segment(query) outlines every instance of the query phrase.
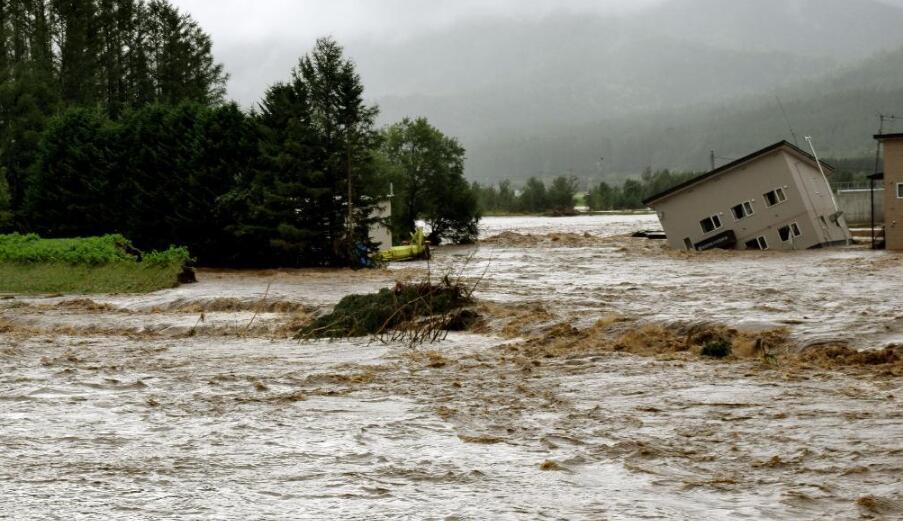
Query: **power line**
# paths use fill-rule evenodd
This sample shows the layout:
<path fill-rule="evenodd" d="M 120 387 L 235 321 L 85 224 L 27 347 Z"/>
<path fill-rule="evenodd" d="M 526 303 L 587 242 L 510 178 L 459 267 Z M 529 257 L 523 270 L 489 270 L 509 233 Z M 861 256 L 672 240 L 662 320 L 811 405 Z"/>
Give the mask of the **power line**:
<path fill-rule="evenodd" d="M 793 129 L 792 125 L 783 105 L 778 95 L 775 95 L 777 102 L 782 113 L 791 135 L 793 139 L 796 146 L 799 147 L 798 139 Z"/>

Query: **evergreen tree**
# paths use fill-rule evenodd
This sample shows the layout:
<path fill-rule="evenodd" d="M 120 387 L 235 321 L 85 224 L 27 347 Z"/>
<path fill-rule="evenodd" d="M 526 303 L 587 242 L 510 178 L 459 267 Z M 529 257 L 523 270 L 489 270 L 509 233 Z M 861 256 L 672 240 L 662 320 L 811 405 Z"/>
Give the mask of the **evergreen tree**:
<path fill-rule="evenodd" d="M 378 110 L 364 103 L 362 82 L 352 62 L 344 57 L 342 47 L 330 38 L 318 39 L 312 52 L 302 58 L 294 74 L 294 81 L 301 81 L 306 87 L 309 97 L 312 129 L 317 133 L 319 149 L 316 159 L 316 170 L 322 173 L 311 186 L 317 193 L 316 199 L 310 202 L 323 216 L 332 251 L 331 257 L 341 263 L 356 265 L 366 253 L 376 248 L 368 236 L 378 198 L 386 194 L 385 187 L 381 186 L 373 154 L 380 137 L 373 126 Z"/>
<path fill-rule="evenodd" d="M 635 179 L 628 179 L 623 183 L 621 190 L 621 200 L 617 209 L 639 209 L 643 207 L 642 201 L 645 195 L 645 191 L 642 183 Z"/>
<path fill-rule="evenodd" d="M 59 73 L 60 96 L 65 103 L 76 105 L 92 105 L 99 101 L 100 65 L 99 61 L 101 40 L 98 36 L 99 23 L 97 3 L 93 0 L 51 0 L 56 43 L 59 49 Z"/>
<path fill-rule="evenodd" d="M 309 91 L 304 81 L 296 74 L 291 83 L 281 83 L 270 87 L 260 105 L 260 112 L 257 116 L 259 159 L 254 177 L 245 179 L 229 199 L 240 220 L 232 229 L 236 236 L 260 255 L 249 260 L 253 263 L 295 266 L 316 264 L 332 254 L 329 233 L 321 206 L 322 202 L 331 192 L 326 186 L 326 174 L 318 169 L 319 137 L 313 129 Z"/>
<path fill-rule="evenodd" d="M 532 213 L 538 213 L 543 212 L 548 209 L 548 199 L 547 192 L 544 182 L 534 177 L 530 177 L 527 181 L 523 190 L 519 198 L 519 204 L 521 211 Z"/>
<path fill-rule="evenodd" d="M 72 109 L 50 121 L 41 141 L 26 198 L 24 214 L 30 229 L 48 237 L 92 236 L 108 233 L 116 219 L 114 202 L 109 197 L 116 182 L 112 177 L 115 172 L 115 127 L 106 117 L 95 109 Z"/>
<path fill-rule="evenodd" d="M 288 83 L 277 84 L 268 89 L 256 118 L 259 136 L 259 162 L 254 176 L 245 179 L 229 198 L 229 204 L 242 216 L 232 228 L 236 236 L 265 250 L 268 257 L 255 260 L 262 263 L 296 266 L 320 264 L 358 266 L 374 247 L 369 237 L 375 206 L 386 190 L 378 175 L 374 151 L 378 143 L 378 135 L 373 128 L 376 109 L 363 103 L 363 88 L 352 63 L 343 57 L 343 49 L 330 39 L 320 39 L 311 53 L 301 58 Z"/>
<path fill-rule="evenodd" d="M 58 96 L 53 79 L 53 64 L 49 52 L 48 16 L 43 1 L 9 0 L 0 4 L 0 15 L 2 19 L 0 35 L 3 39 L 3 48 L 0 54 L 0 146 L 0 165 L 4 170 L 9 192 L 10 207 L 17 221 L 22 221 L 17 216 L 23 205 L 28 181 L 28 171 L 34 162 L 41 133 L 44 129 L 48 116 L 56 109 Z"/>
<path fill-rule="evenodd" d="M 515 192 L 511 186 L 511 181 L 505 180 L 499 183 L 498 208 L 503 211 L 510 212 L 516 211 L 517 201 L 517 197 Z"/>
<path fill-rule="evenodd" d="M 13 216 L 8 185 L 5 175 L 5 171 L 0 167 L 0 233 L 6 233 L 11 229 L 13 222 Z"/>
<path fill-rule="evenodd" d="M 149 72 L 154 86 L 154 100 L 166 103 L 175 103 L 187 101 L 209 104 L 221 102 L 224 95 L 227 77 L 221 64 L 216 63 L 212 55 L 212 40 L 189 15 L 183 14 L 165 0 L 152 0 L 140 13 L 141 37 L 143 56 L 136 57 L 138 67 L 145 63 L 150 62 Z M 142 78 L 136 78 L 140 86 Z"/>
<path fill-rule="evenodd" d="M 590 209 L 596 211 L 612 210 L 614 203 L 614 196 L 615 194 L 613 188 L 605 182 L 601 182 L 590 191 L 587 202 Z"/>
<path fill-rule="evenodd" d="M 187 180 L 182 186 L 182 208 L 179 214 L 183 219 L 177 226 L 179 234 L 172 238 L 172 244 L 189 245 L 193 256 L 209 265 L 240 263 L 243 246 L 234 240 L 234 235 L 229 232 L 229 228 L 235 221 L 235 216 L 228 205 L 228 197 L 241 180 L 249 177 L 257 160 L 257 141 L 253 122 L 234 102 L 223 105 L 211 108 L 201 107 L 197 129 L 196 155 L 193 161 L 194 167 L 183 175 Z"/>
<path fill-rule="evenodd" d="M 574 177 L 560 176 L 553 180 L 547 194 L 547 199 L 548 209 L 560 211 L 573 211 L 574 207 L 574 200 L 577 192 L 578 180 Z"/>

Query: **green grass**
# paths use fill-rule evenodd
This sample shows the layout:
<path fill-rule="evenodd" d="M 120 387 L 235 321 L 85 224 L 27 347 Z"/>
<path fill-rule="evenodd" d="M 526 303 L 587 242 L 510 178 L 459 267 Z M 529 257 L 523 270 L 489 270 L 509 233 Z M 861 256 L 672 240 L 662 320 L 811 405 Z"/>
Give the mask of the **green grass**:
<path fill-rule="evenodd" d="M 178 274 L 182 271 L 182 266 L 142 266 L 136 263 L 116 263 L 97 266 L 77 266 L 56 263 L 26 265 L 0 262 L 0 293 L 31 294 L 63 293 L 68 294 L 113 293 L 146 293 L 177 286 Z"/>
<path fill-rule="evenodd" d="M 56 239 L 43 239 L 35 235 L 0 235 L 0 293 L 34 294 L 49 293 L 143 293 L 178 286 L 179 275 L 190 260 L 188 250 L 174 247 L 162 252 L 141 253 L 126 239 L 120 235 L 110 235 L 99 237 Z"/>

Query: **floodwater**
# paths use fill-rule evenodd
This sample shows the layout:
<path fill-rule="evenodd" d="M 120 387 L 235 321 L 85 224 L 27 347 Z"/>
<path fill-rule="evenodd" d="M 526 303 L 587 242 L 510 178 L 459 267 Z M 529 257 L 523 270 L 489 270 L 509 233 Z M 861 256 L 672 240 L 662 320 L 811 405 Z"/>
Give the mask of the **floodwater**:
<path fill-rule="evenodd" d="M 0 519 L 897 519 L 903 516 L 903 412 L 900 373 L 876 367 L 766 363 L 753 357 L 710 362 L 688 352 L 647 353 L 607 346 L 709 322 L 755 333 L 780 329 L 797 350 L 837 344 L 870 352 L 903 342 L 903 256 L 852 248 L 814 252 L 685 254 L 667 251 L 659 242 L 625 238 L 624 233 L 657 226 L 653 215 L 485 219 L 480 248 L 439 248 L 433 261 L 368 272 L 311 270 L 254 272 L 201 271 L 198 284 L 144 296 L 12 298 L 0 301 Z M 459 274 L 474 285 L 488 324 L 478 333 L 455 333 L 442 343 L 417 348 L 369 341 L 295 341 L 291 331 L 348 293 L 370 291 L 427 275 Z"/>

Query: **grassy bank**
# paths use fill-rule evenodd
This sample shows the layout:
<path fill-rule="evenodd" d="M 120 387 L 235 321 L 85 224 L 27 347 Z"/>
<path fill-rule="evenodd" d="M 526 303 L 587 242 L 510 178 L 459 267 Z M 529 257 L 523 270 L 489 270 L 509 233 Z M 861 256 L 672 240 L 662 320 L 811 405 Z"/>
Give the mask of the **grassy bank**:
<path fill-rule="evenodd" d="M 134 248 L 125 237 L 117 235 L 68 239 L 43 239 L 35 235 L 0 235 L 0 293 L 35 294 L 50 293 L 143 293 L 176 286 L 189 258 L 188 252 L 183 248 L 171 248 L 165 251 L 143 254 Z"/>

